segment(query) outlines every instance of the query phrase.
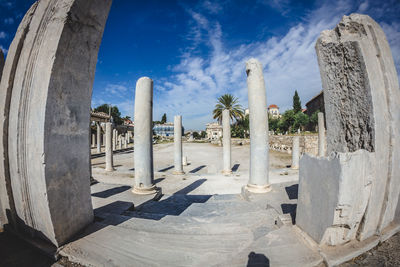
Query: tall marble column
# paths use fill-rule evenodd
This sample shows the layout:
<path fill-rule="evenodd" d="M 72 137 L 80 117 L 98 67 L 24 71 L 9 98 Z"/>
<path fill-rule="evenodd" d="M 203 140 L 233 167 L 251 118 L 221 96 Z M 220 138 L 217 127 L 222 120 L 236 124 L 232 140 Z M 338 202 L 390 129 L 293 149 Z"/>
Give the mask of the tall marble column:
<path fill-rule="evenodd" d="M 140 194 L 152 194 L 157 192 L 154 182 L 153 159 L 152 128 L 152 124 L 153 92 L 153 81 L 147 77 L 142 77 L 137 81 L 135 95 L 134 119 L 135 123 L 134 132 L 134 148 L 135 176 L 135 184 L 133 189 L 133 193 Z"/>
<path fill-rule="evenodd" d="M 223 136 L 223 174 L 228 175 L 232 173 L 231 166 L 231 137 L 230 116 L 230 112 L 228 109 L 224 109 L 222 115 Z"/>
<path fill-rule="evenodd" d="M 300 152 L 299 136 L 295 136 L 293 137 L 292 148 L 292 163 L 291 168 L 293 169 L 297 169 L 299 168 L 299 164 Z"/>
<path fill-rule="evenodd" d="M 323 157 L 325 156 L 325 133 L 324 118 L 324 114 L 320 112 L 318 114 L 318 156 Z"/>
<path fill-rule="evenodd" d="M 105 136 L 106 136 L 105 148 L 106 166 L 105 170 L 108 171 L 112 171 L 114 170 L 113 163 L 113 159 L 112 140 L 112 131 L 113 131 L 111 122 L 107 122 L 106 125 L 106 132 Z"/>
<path fill-rule="evenodd" d="M 178 115 L 174 117 L 174 170 L 173 174 L 178 175 L 180 175 L 184 174 L 183 168 L 182 157 L 182 116 Z"/>
<path fill-rule="evenodd" d="M 100 123 L 98 122 L 96 122 L 97 128 L 97 152 L 100 153 L 101 153 L 101 130 Z"/>
<path fill-rule="evenodd" d="M 123 138 L 123 141 L 124 149 L 128 148 L 127 147 L 127 134 L 125 134 Z"/>
<path fill-rule="evenodd" d="M 249 114 L 250 124 L 250 172 L 248 185 L 245 187 L 248 191 L 256 193 L 264 193 L 270 191 L 269 176 L 269 163 L 268 124 L 266 100 L 266 93 L 265 84 L 263 76 L 263 69 L 261 63 L 253 58 L 246 62 L 247 83 L 248 89 Z"/>

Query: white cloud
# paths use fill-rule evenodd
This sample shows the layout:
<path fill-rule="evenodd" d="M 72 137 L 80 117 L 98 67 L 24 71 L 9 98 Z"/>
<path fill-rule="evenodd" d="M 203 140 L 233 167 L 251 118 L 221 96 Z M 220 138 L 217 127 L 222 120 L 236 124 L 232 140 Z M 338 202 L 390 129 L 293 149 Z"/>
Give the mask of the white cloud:
<path fill-rule="evenodd" d="M 359 9 L 358 7 L 357 13 L 363 13 L 368 9 L 369 5 L 369 4 L 368 0 L 360 4 Z"/>
<path fill-rule="evenodd" d="M 7 35 L 4 31 L 0 31 L 0 39 L 3 39 L 7 37 Z"/>
<path fill-rule="evenodd" d="M 128 91 L 128 89 L 125 85 L 117 84 L 109 84 L 105 87 L 105 91 L 111 94 L 116 95 L 121 95 Z"/>
<path fill-rule="evenodd" d="M 215 1 L 211 1 L 207 0 L 202 3 L 202 7 L 207 11 L 212 14 L 217 14 L 221 12 L 222 10 L 222 6 L 218 3 Z"/>
<path fill-rule="evenodd" d="M 11 17 L 9 18 L 5 18 L 4 21 L 5 24 L 13 24 L 14 23 L 14 19 Z"/>
<path fill-rule="evenodd" d="M 332 4 L 324 4 L 312 12 L 300 23 L 292 27 L 283 37 L 272 37 L 266 40 L 252 42 L 251 44 L 241 45 L 235 48 L 226 49 L 222 40 L 222 30 L 219 23 L 207 20 L 203 15 L 189 10 L 188 12 L 192 17 L 194 24 L 191 30 L 196 32 L 196 38 L 190 39 L 197 45 L 203 41 L 211 48 L 207 57 L 200 57 L 191 52 L 193 48 L 183 53 L 181 62 L 172 68 L 177 73 L 160 85 L 159 96 L 155 100 L 154 113 L 156 119 L 166 112 L 170 118 L 178 114 L 183 114 L 185 129 L 204 129 L 206 123 L 212 120 L 212 111 L 218 96 L 226 93 L 230 93 L 239 98 L 244 108 L 247 107 L 247 93 L 245 67 L 245 61 L 251 57 L 258 58 L 264 67 L 264 74 L 266 85 L 268 104 L 277 104 L 283 110 L 291 108 L 294 90 L 298 90 L 303 105 L 322 89 L 319 70 L 314 45 L 321 31 L 334 28 L 344 14 L 349 14 L 353 8 L 350 2 L 342 0 Z M 381 24 L 387 35 L 398 70 L 400 65 L 400 25 L 395 23 L 389 24 Z M 360 5 L 359 10 L 368 9 L 368 1 Z"/>

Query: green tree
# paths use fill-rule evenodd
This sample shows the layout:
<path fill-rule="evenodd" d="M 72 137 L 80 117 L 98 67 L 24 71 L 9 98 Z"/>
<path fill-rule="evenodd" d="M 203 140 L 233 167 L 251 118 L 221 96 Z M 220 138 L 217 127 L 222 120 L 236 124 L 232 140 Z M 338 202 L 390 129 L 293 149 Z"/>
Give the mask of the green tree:
<path fill-rule="evenodd" d="M 299 112 L 294 115 L 294 121 L 292 129 L 292 132 L 294 132 L 298 130 L 299 128 L 303 131 L 308 124 L 309 122 L 309 117 L 305 114 L 301 112 Z"/>
<path fill-rule="evenodd" d="M 166 113 L 164 113 L 161 119 L 161 124 L 163 124 L 167 122 L 167 118 Z"/>
<path fill-rule="evenodd" d="M 318 114 L 320 111 L 318 110 L 316 111 L 310 116 L 309 120 L 310 124 L 310 128 L 313 130 L 315 130 L 317 125 L 318 125 Z"/>
<path fill-rule="evenodd" d="M 297 90 L 295 90 L 295 93 L 293 97 L 293 106 L 294 114 L 298 114 L 297 113 L 302 111 L 302 108 L 300 98 L 298 94 Z"/>
<path fill-rule="evenodd" d="M 123 123 L 123 121 L 121 117 L 121 114 L 117 106 L 111 106 L 111 111 L 111 115 L 115 124 L 118 125 L 122 125 Z M 94 107 L 94 112 L 102 112 L 108 114 L 109 114 L 110 106 L 111 105 L 105 104 L 103 104 L 99 106 L 95 108 Z"/>
<path fill-rule="evenodd" d="M 237 120 L 232 126 L 231 129 L 231 134 L 233 137 L 244 138 L 248 137 L 249 135 L 249 115 L 247 115 L 242 118 L 242 119 Z"/>
<path fill-rule="evenodd" d="M 295 114 L 294 110 L 288 110 L 283 113 L 283 114 L 279 124 L 279 127 L 282 133 L 285 133 L 286 131 L 290 132 L 292 128 L 295 121 Z"/>
<path fill-rule="evenodd" d="M 200 136 L 201 138 L 205 138 L 207 134 L 206 135 L 206 131 L 201 131 Z"/>
<path fill-rule="evenodd" d="M 194 131 L 193 134 L 192 133 L 194 139 L 199 139 L 200 138 L 200 134 L 198 132 Z"/>
<path fill-rule="evenodd" d="M 269 117 L 268 121 L 269 127 L 269 131 L 279 132 L 279 123 L 280 119 L 276 118 Z"/>
<path fill-rule="evenodd" d="M 218 101 L 213 112 L 213 118 L 218 120 L 221 124 L 222 118 L 222 113 L 224 109 L 228 109 L 230 112 L 230 118 L 237 121 L 243 118 L 244 116 L 244 112 L 242 106 L 238 103 L 238 99 L 232 95 L 230 94 L 225 94 L 218 98 Z"/>

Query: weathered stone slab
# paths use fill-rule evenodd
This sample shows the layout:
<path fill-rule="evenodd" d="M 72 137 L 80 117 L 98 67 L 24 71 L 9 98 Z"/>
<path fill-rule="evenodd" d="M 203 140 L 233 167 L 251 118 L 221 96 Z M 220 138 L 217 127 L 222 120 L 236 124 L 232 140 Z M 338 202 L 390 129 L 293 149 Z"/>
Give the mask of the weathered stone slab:
<path fill-rule="evenodd" d="M 2 198 L 2 215 L 8 210 L 15 213 L 21 229 L 25 229 L 35 236 L 43 238 L 58 246 L 63 244 L 93 219 L 89 184 L 90 178 L 89 149 L 89 132 L 91 93 L 98 51 L 109 9 L 112 0 L 41 0 L 34 4 L 23 20 L 9 51 L 0 88 L 0 105 L 3 109 L 0 126 L 3 137 L 0 142 L 0 176 L 2 193 L 8 188 L 9 205 L 5 205 Z"/>
<path fill-rule="evenodd" d="M 299 194 L 296 223 L 300 228 L 306 232 L 317 242 L 321 244 L 336 245 L 345 243 L 355 238 L 365 211 L 367 207 L 371 189 L 371 182 L 375 177 L 374 168 L 374 155 L 364 150 L 360 150 L 352 153 L 341 153 L 333 154 L 327 158 L 321 157 L 317 158 L 305 154 L 300 161 L 299 186 Z"/>

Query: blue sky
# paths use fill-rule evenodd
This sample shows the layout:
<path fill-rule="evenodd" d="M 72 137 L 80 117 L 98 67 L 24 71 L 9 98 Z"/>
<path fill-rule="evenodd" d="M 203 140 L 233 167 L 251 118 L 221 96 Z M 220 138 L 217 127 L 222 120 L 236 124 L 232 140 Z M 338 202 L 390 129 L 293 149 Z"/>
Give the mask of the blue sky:
<path fill-rule="evenodd" d="M 340 20 L 343 15 L 348 15 L 354 12 L 368 14 L 379 23 L 386 33 L 393 55 L 398 73 L 400 72 L 400 0 L 379 1 L 363 0 L 358 1 L 342 0 L 337 1 L 253 0 L 190 1 L 154 0 L 141 1 L 123 0 L 114 0 L 104 34 L 99 54 L 93 91 L 92 106 L 108 103 L 118 106 L 123 115 L 133 116 L 135 82 L 142 76 L 148 76 L 154 80 L 154 120 L 159 120 L 165 111 L 169 121 L 173 121 L 173 115 L 182 114 L 185 129 L 205 129 L 205 123 L 212 121 L 212 113 L 217 97 L 225 93 L 230 93 L 238 97 L 243 107 L 247 107 L 247 94 L 245 68 L 245 61 L 251 57 L 259 59 L 263 65 L 268 104 L 277 104 L 282 111 L 291 107 L 294 90 L 298 89 L 303 105 L 322 89 L 314 45 L 321 31 L 333 28 Z M 6 52 L 24 13 L 34 1 L 26 0 L 0 0 L 0 48 Z"/>

